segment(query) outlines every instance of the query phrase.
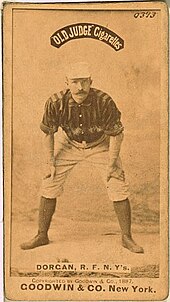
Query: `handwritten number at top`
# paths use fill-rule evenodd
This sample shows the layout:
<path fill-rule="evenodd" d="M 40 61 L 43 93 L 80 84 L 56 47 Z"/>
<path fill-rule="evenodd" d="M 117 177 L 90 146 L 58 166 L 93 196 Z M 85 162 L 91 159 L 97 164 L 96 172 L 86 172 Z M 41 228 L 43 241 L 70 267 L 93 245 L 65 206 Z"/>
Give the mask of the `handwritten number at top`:
<path fill-rule="evenodd" d="M 134 18 L 137 18 L 135 19 L 140 18 L 154 18 L 156 16 L 156 12 L 146 11 L 144 12 L 138 12 L 134 14 Z"/>

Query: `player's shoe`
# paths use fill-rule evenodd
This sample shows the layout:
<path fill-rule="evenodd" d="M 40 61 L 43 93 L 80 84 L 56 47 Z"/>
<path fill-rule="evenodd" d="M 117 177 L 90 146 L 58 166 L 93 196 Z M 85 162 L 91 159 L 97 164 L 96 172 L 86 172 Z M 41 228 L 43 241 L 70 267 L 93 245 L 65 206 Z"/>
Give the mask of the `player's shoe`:
<path fill-rule="evenodd" d="M 142 247 L 135 243 L 135 242 L 132 238 L 131 236 L 127 235 L 123 235 L 122 238 L 122 243 L 123 247 L 128 249 L 129 250 L 134 253 L 144 253 L 144 249 Z"/>
<path fill-rule="evenodd" d="M 26 250 L 33 249 L 37 247 L 49 244 L 49 241 L 48 236 L 42 236 L 41 234 L 37 234 L 34 238 L 29 241 L 24 243 L 20 245 L 21 249 Z"/>

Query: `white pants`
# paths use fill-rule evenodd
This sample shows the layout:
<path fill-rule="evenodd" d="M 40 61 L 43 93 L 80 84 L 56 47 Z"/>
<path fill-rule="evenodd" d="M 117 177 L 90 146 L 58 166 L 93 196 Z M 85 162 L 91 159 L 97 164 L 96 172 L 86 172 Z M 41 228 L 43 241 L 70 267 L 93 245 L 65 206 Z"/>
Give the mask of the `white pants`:
<path fill-rule="evenodd" d="M 105 137 L 105 139 L 101 142 L 95 146 L 90 148 L 80 148 L 80 145 L 73 144 L 73 142 L 68 138 L 64 132 L 60 130 L 57 136 L 55 151 L 55 156 L 56 174 L 53 180 L 51 179 L 50 175 L 45 175 L 42 182 L 42 190 L 41 195 L 47 198 L 56 198 L 62 194 L 64 185 L 66 178 L 75 166 L 80 162 L 85 161 L 89 163 L 95 167 L 100 174 L 103 180 L 107 190 L 110 201 L 120 201 L 125 199 L 129 196 L 128 185 L 126 182 L 113 176 L 107 183 L 107 172 L 109 157 L 108 153 L 109 145 L 109 137 Z M 118 158 L 117 163 L 117 167 L 122 169 L 122 166 L 120 158 Z"/>

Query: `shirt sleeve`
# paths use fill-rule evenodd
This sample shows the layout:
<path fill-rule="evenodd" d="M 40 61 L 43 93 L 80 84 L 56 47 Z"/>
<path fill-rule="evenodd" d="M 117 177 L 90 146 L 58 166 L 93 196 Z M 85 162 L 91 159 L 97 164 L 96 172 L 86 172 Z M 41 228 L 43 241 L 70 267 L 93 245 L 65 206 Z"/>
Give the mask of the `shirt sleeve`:
<path fill-rule="evenodd" d="M 51 97 L 50 97 L 45 104 L 44 112 L 41 124 L 40 123 L 40 128 L 43 132 L 47 134 L 54 133 L 58 131 L 59 123 L 59 102 L 53 100 L 55 96 Z"/>
<path fill-rule="evenodd" d="M 121 121 L 121 114 L 113 100 L 111 98 L 105 102 L 102 113 L 102 122 L 104 133 L 111 136 L 115 136 L 121 133 L 124 129 L 124 128 Z"/>

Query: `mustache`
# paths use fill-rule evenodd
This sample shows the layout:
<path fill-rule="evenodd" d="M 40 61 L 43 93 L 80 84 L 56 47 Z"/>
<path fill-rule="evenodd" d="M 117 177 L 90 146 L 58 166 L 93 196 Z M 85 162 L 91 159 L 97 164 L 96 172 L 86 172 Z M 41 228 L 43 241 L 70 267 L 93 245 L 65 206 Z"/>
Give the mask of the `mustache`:
<path fill-rule="evenodd" d="M 77 92 L 76 95 L 86 94 L 87 93 L 83 90 L 81 90 Z"/>

